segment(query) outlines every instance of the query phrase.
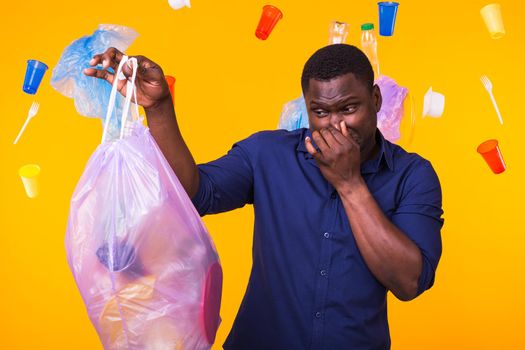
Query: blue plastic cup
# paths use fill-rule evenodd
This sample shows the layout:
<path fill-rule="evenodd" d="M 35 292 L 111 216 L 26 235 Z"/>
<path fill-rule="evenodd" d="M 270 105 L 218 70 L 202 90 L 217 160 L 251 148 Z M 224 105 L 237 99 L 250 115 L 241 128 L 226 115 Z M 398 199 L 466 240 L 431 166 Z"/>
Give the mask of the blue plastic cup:
<path fill-rule="evenodd" d="M 28 60 L 27 63 L 26 75 L 24 80 L 23 91 L 29 94 L 36 94 L 39 86 L 48 67 L 47 65 L 39 61 L 35 60 Z"/>
<path fill-rule="evenodd" d="M 381 36 L 392 36 L 394 31 L 396 17 L 399 3 L 395 2 L 378 2 L 379 10 L 379 32 Z"/>

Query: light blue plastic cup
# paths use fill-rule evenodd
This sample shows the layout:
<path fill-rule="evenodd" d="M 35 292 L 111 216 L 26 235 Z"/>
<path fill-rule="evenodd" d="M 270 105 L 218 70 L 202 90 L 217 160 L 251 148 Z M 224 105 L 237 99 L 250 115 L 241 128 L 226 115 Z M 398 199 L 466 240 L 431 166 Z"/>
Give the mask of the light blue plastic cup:
<path fill-rule="evenodd" d="M 47 65 L 39 61 L 35 60 L 28 60 L 27 63 L 26 75 L 24 80 L 23 91 L 29 94 L 36 94 L 43 77 L 48 67 Z"/>
<path fill-rule="evenodd" d="M 379 10 L 379 32 L 381 36 L 393 36 L 396 18 L 399 3 L 395 2 L 378 2 Z"/>

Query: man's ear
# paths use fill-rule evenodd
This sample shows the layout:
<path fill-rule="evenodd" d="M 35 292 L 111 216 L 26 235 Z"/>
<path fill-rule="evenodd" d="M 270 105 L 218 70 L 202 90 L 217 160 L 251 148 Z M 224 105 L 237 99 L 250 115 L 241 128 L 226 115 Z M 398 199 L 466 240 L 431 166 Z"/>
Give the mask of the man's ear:
<path fill-rule="evenodd" d="M 376 84 L 374 84 L 372 93 L 375 109 L 377 114 L 380 110 L 382 105 L 382 97 L 380 89 L 378 85 Z"/>

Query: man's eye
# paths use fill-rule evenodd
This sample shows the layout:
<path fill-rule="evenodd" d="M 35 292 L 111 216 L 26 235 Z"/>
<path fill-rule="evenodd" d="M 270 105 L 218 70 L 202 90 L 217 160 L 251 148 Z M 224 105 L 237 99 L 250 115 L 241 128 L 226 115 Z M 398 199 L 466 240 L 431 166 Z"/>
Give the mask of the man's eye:
<path fill-rule="evenodd" d="M 326 111 L 322 110 L 314 110 L 314 113 L 319 117 L 325 117 L 329 114 Z"/>
<path fill-rule="evenodd" d="M 346 114 L 351 114 L 355 112 L 357 108 L 355 105 L 351 105 L 349 106 L 348 106 L 343 109 L 343 113 Z"/>

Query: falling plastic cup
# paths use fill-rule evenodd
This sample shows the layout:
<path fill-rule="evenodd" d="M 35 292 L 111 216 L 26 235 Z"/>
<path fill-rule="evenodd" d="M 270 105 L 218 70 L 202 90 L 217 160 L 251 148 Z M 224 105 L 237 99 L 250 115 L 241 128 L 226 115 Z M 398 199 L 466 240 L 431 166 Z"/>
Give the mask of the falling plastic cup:
<path fill-rule="evenodd" d="M 190 0 L 168 0 L 169 5 L 175 10 L 182 9 L 180 8 L 186 7 L 190 8 L 191 7 Z"/>
<path fill-rule="evenodd" d="M 423 117 L 430 117 L 437 118 L 441 117 L 444 111 L 445 103 L 445 97 L 443 94 L 433 91 L 431 86 L 424 97 Z"/>
<path fill-rule="evenodd" d="M 330 26 L 329 35 L 329 44 L 336 44 L 345 43 L 347 35 L 348 35 L 349 27 L 348 23 L 336 21 L 332 21 Z"/>
<path fill-rule="evenodd" d="M 38 196 L 39 192 L 38 178 L 41 170 L 39 166 L 34 164 L 23 165 L 19 170 L 19 175 L 23 183 L 26 193 L 29 198 L 35 198 Z"/>
<path fill-rule="evenodd" d="M 258 25 L 256 31 L 256 36 L 262 40 L 266 40 L 272 31 L 279 20 L 283 17 L 283 13 L 276 7 L 271 5 L 265 5 Z"/>
<path fill-rule="evenodd" d="M 43 77 L 48 67 L 47 65 L 39 61 L 35 60 L 27 60 L 27 67 L 23 87 L 23 91 L 29 94 L 36 94 Z"/>
<path fill-rule="evenodd" d="M 479 145 L 476 151 L 481 154 L 484 159 L 494 173 L 495 174 L 500 174 L 506 170 L 506 166 L 501 153 L 497 140 L 491 139 L 493 140 L 488 140 Z"/>
<path fill-rule="evenodd" d="M 176 80 L 175 77 L 167 75 L 165 75 L 165 78 L 167 83 L 169 87 L 170 92 L 172 97 L 173 100 L 174 98 L 174 85 Z"/>
<path fill-rule="evenodd" d="M 378 2 L 379 10 L 379 32 L 381 36 L 393 36 L 396 18 L 399 3 L 395 2 Z"/>
<path fill-rule="evenodd" d="M 501 8 L 500 4 L 494 3 L 495 4 L 490 4 L 483 7 L 480 11 L 482 17 L 492 38 L 494 39 L 498 39 L 504 36 L 506 32 L 505 31 L 504 25 L 501 12 Z"/>

